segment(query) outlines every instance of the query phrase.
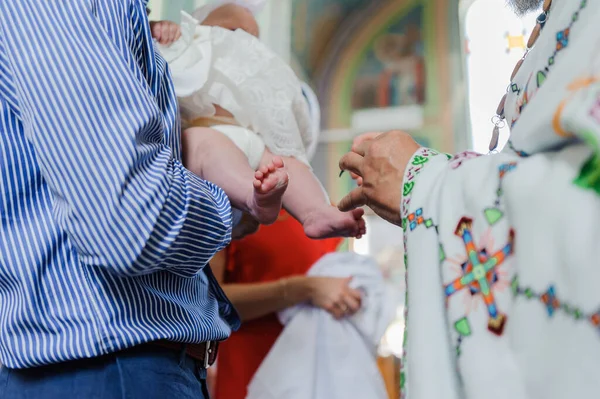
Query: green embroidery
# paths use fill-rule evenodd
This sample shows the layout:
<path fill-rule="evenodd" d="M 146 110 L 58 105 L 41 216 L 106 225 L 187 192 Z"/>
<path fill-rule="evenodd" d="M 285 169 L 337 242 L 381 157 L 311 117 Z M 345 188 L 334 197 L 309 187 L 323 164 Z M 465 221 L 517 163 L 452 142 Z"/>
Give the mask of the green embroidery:
<path fill-rule="evenodd" d="M 429 161 L 429 158 L 421 155 L 415 155 L 412 162 L 413 165 L 420 165 L 424 164 Z"/>
<path fill-rule="evenodd" d="M 584 189 L 591 189 L 600 195 L 600 147 L 597 136 L 592 131 L 583 131 L 578 134 L 585 142 L 589 146 L 593 149 L 594 153 L 585 163 L 582 168 L 578 177 L 574 180 L 574 184 Z"/>
<path fill-rule="evenodd" d="M 490 225 L 493 225 L 500 220 L 503 216 L 503 212 L 500 210 L 496 208 L 488 208 L 484 210 L 484 214 L 486 219 Z"/>
<path fill-rule="evenodd" d="M 404 388 L 406 379 L 405 374 L 403 371 L 400 374 L 400 385 L 401 391 Z"/>
<path fill-rule="evenodd" d="M 504 214 L 501 208 L 501 198 L 503 194 L 503 190 L 502 187 L 505 176 L 509 173 L 515 170 L 517 166 L 517 162 L 512 162 L 508 163 L 505 163 L 498 166 L 498 187 L 496 193 L 496 199 L 493 207 L 489 207 L 483 210 L 484 216 L 490 226 L 494 225 L 503 218 Z"/>
<path fill-rule="evenodd" d="M 538 87 L 541 87 L 544 82 L 546 79 L 546 74 L 542 71 L 538 71 L 536 78 Z"/>
<path fill-rule="evenodd" d="M 470 324 L 467 318 L 463 317 L 454 324 L 455 329 L 460 335 L 464 337 L 472 335 L 471 334 L 471 329 Z"/>
<path fill-rule="evenodd" d="M 446 258 L 445 252 L 442 244 L 440 242 L 439 247 L 439 259 L 440 263 L 444 262 Z"/>
<path fill-rule="evenodd" d="M 511 288 L 513 295 L 514 296 L 516 297 L 519 293 L 519 283 L 518 278 L 519 277 L 515 276 L 512 281 L 511 284 Z"/>
<path fill-rule="evenodd" d="M 403 196 L 407 196 L 411 193 L 413 189 L 415 184 L 414 181 L 412 182 L 408 182 L 404 184 L 403 191 Z"/>
<path fill-rule="evenodd" d="M 464 338 L 470 336 L 472 331 L 467 317 L 464 317 L 456 322 L 455 322 L 454 326 L 455 330 L 458 334 L 456 346 L 456 353 L 457 357 L 461 355 L 461 349 L 462 343 Z"/>
<path fill-rule="evenodd" d="M 585 163 L 582 168 L 578 177 L 574 179 L 574 184 L 584 189 L 591 189 L 600 195 L 600 156 L 594 153 Z"/>

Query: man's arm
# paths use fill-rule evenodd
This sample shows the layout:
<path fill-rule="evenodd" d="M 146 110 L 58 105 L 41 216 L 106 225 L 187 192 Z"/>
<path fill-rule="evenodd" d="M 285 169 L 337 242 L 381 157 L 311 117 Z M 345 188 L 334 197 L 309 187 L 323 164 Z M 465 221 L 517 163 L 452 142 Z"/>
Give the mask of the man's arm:
<path fill-rule="evenodd" d="M 86 264 L 105 268 L 119 275 L 134 276 L 165 270 L 187 277 L 194 276 L 230 239 L 231 211 L 228 199 L 219 188 L 200 179 L 185 169 L 173 156 L 163 137 L 165 119 L 154 95 L 135 64 L 139 54 L 131 54 L 130 47 L 150 53 L 147 59 L 154 59 L 144 6 L 141 1 L 113 2 L 101 5 L 88 1 L 51 2 L 38 0 L 0 0 L 0 47 L 5 53 L 0 67 L 5 78 L 15 86 L 17 103 L 15 111 L 20 117 L 26 134 L 35 149 L 42 175 L 54 196 L 56 221 L 68 234 L 82 262 Z M 94 13 L 102 14 L 109 29 L 104 29 Z M 171 90 L 163 96 L 162 101 L 174 101 Z M 129 23 L 133 15 L 138 17 L 137 25 Z M 128 48 L 126 42 L 137 41 Z M 171 134 L 180 134 L 175 128 Z"/>

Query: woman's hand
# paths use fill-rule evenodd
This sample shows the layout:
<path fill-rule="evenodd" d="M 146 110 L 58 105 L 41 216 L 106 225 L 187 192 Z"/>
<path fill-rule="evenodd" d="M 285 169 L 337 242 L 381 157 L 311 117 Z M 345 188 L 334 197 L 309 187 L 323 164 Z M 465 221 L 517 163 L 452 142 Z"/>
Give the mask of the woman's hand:
<path fill-rule="evenodd" d="M 181 27 L 177 24 L 171 21 L 165 21 L 151 21 L 150 24 L 152 36 L 158 42 L 163 45 L 167 45 L 171 44 L 176 41 L 181 37 Z"/>
<path fill-rule="evenodd" d="M 350 288 L 349 284 L 352 278 L 313 277 L 309 277 L 310 295 L 310 301 L 313 305 L 321 308 L 332 314 L 337 320 L 353 314 L 359 310 L 361 306 L 361 293 L 357 290 Z"/>

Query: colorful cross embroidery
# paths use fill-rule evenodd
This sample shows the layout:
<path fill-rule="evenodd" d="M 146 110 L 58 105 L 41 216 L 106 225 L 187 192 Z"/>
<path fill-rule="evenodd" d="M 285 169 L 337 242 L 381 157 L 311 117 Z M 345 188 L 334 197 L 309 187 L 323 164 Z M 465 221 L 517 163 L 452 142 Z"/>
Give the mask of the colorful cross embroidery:
<path fill-rule="evenodd" d="M 478 250 L 475 245 L 472 234 L 472 219 L 464 217 L 459 223 L 455 232 L 456 235 L 462 238 L 468 258 L 467 262 L 463 266 L 463 275 L 451 283 L 445 286 L 445 293 L 448 298 L 454 294 L 466 288 L 469 289 L 472 295 L 481 294 L 488 311 L 488 330 L 498 335 L 501 335 L 506 321 L 506 315 L 500 312 L 497 308 L 494 296 L 492 290 L 492 285 L 497 281 L 496 268 L 502 264 L 506 258 L 513 253 L 514 232 L 511 228 L 509 235 L 507 244 L 500 250 L 491 256 L 484 250 Z"/>

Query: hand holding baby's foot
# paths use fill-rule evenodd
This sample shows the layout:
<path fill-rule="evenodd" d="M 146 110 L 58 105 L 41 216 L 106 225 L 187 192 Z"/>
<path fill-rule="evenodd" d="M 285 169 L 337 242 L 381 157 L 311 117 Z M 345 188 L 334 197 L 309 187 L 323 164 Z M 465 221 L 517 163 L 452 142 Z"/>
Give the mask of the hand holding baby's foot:
<path fill-rule="evenodd" d="M 334 237 L 348 237 L 361 238 L 366 232 L 366 225 L 363 218 L 364 210 L 359 208 L 348 212 L 342 212 L 333 206 L 328 206 L 314 211 L 305 219 L 303 224 L 305 233 L 308 237 L 318 239 Z"/>
<path fill-rule="evenodd" d="M 284 165 L 283 160 L 279 157 L 274 157 L 272 162 L 260 168 L 255 174 L 255 179 L 253 183 L 254 188 L 252 197 L 249 202 L 249 209 L 252 216 L 261 224 L 271 224 L 276 221 L 282 206 L 282 198 L 288 186 L 289 177 Z"/>

